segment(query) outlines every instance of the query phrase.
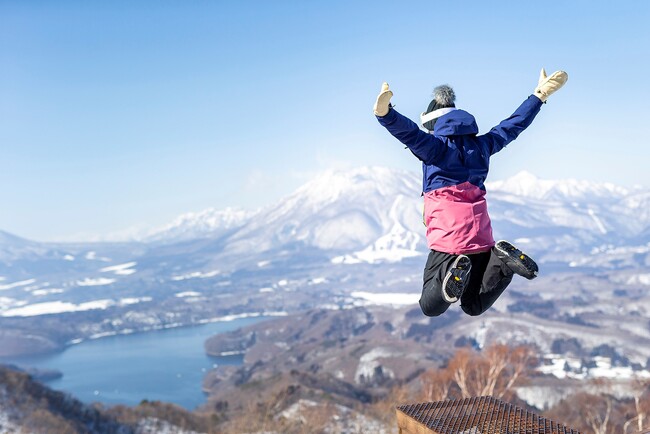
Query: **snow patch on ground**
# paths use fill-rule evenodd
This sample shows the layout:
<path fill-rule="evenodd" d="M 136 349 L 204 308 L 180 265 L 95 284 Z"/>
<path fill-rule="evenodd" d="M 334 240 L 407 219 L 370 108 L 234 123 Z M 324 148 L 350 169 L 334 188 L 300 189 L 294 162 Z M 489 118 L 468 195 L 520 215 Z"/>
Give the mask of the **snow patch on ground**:
<path fill-rule="evenodd" d="M 541 410 L 547 410 L 555 405 L 573 393 L 573 391 L 569 388 L 534 386 L 526 386 L 515 389 L 518 397 L 527 403 Z"/>
<path fill-rule="evenodd" d="M 313 401 L 304 399 L 300 399 L 300 400 L 289 407 L 285 410 L 281 412 L 278 416 L 290 420 L 295 421 L 299 421 L 305 424 L 306 420 L 302 415 L 306 409 L 317 407 L 318 403 Z"/>
<path fill-rule="evenodd" d="M 417 250 L 420 238 L 417 234 L 407 230 L 399 224 L 395 224 L 391 229 L 390 232 L 376 240 L 373 244 L 360 251 L 347 255 L 336 257 L 331 260 L 333 264 L 352 264 L 365 262 L 370 264 L 384 262 L 399 262 L 406 258 L 421 256 L 423 253 Z"/>
<path fill-rule="evenodd" d="M 195 431 L 191 431 L 172 424 L 166 421 L 152 417 L 146 417 L 139 420 L 137 424 L 137 433 L 140 434 L 201 434 Z"/>
<path fill-rule="evenodd" d="M 36 282 L 36 279 L 29 279 L 27 280 L 19 281 L 7 284 L 1 285 L 0 286 L 0 291 L 3 290 L 7 290 L 19 287 L 30 285 Z"/>
<path fill-rule="evenodd" d="M 21 301 L 6 297 L 0 297 L 0 311 L 8 309 L 14 307 L 18 307 L 23 306 L 28 303 L 24 301 Z"/>
<path fill-rule="evenodd" d="M 85 259 L 90 260 L 96 260 L 104 262 L 110 262 L 111 260 L 110 258 L 102 257 L 98 257 L 96 252 L 94 251 L 90 251 L 86 253 L 85 258 Z"/>
<path fill-rule="evenodd" d="M 389 263 L 402 261 L 404 259 L 413 257 L 422 256 L 422 252 L 401 248 L 392 248 L 388 249 L 379 247 L 375 244 L 366 248 L 364 250 L 345 255 L 335 257 L 331 259 L 331 264 L 340 264 L 347 265 L 363 263 L 367 263 L 371 264 L 387 262 Z"/>
<path fill-rule="evenodd" d="M 350 408 L 336 404 L 326 407 L 333 411 L 325 427 L 319 431 L 330 433 L 359 433 L 363 432 L 381 434 L 390 434 L 393 430 L 386 430 L 383 423 L 375 419 L 370 418 Z M 311 400 L 301 399 L 286 409 L 275 416 L 276 419 L 286 419 L 291 421 L 296 424 L 304 424 L 306 420 L 303 414 L 310 411 L 314 412 L 318 412 L 324 407 L 322 403 L 317 403 Z M 262 434 L 270 434 L 270 432 L 265 432 Z"/>
<path fill-rule="evenodd" d="M 221 357 L 226 357 L 239 355 L 243 355 L 247 352 L 243 350 L 241 351 L 225 351 L 217 353 L 218 356 Z"/>
<path fill-rule="evenodd" d="M 31 295 L 38 296 L 42 296 L 52 294 L 64 293 L 64 290 L 60 288 L 51 288 L 49 289 L 38 289 L 33 291 Z"/>
<path fill-rule="evenodd" d="M 99 286 L 108 285 L 113 283 L 117 280 L 116 279 L 106 278 L 86 278 L 83 280 L 75 282 L 77 286 L 83 286 L 81 287 L 92 286 Z"/>
<path fill-rule="evenodd" d="M 198 292 L 192 291 L 183 291 L 185 292 L 180 292 L 175 294 L 175 297 L 181 298 L 190 297 L 194 297 L 201 296 L 202 294 Z"/>
<path fill-rule="evenodd" d="M 147 302 L 152 301 L 152 297 L 138 297 L 140 298 L 134 297 L 131 297 L 127 298 L 121 298 L 118 304 L 122 306 L 127 305 L 138 304 L 136 303 Z"/>
<path fill-rule="evenodd" d="M 209 278 L 216 276 L 220 274 L 220 270 L 214 270 L 207 272 L 194 272 L 181 275 L 172 276 L 171 279 L 174 281 L 179 281 L 198 278 L 202 279 Z"/>
<path fill-rule="evenodd" d="M 28 305 L 21 307 L 8 310 L 2 313 L 3 317 L 21 316 L 25 317 L 30 316 L 35 316 L 68 312 L 73 312 L 97 309 L 104 309 L 116 303 L 112 300 L 107 299 L 105 300 L 98 300 L 77 304 L 59 301 L 39 303 Z"/>
<path fill-rule="evenodd" d="M 650 285 L 650 274 L 637 274 L 632 276 L 631 276 L 627 279 L 626 283 L 629 285 L 641 284 L 644 285 Z"/>
<path fill-rule="evenodd" d="M 594 357 L 593 361 L 595 366 L 585 366 L 580 359 L 562 356 L 561 355 L 549 354 L 544 357 L 544 364 L 537 369 L 542 373 L 552 375 L 561 379 L 569 378 L 582 380 L 595 378 L 600 379 L 650 379 L 650 371 L 646 370 L 634 370 L 629 366 L 613 366 L 610 358 L 604 357 Z"/>
<path fill-rule="evenodd" d="M 56 314 L 68 312 L 75 312 L 100 309 L 105 309 L 112 306 L 122 306 L 135 304 L 137 303 L 151 301 L 152 297 L 142 297 L 138 298 L 124 298 L 117 301 L 110 299 L 104 299 L 91 301 L 77 304 L 66 302 L 58 301 L 38 303 L 23 306 L 7 310 L 1 313 L 1 316 L 8 317 L 20 316 L 21 317 L 36 316 L 50 314 Z"/>
<path fill-rule="evenodd" d="M 361 356 L 354 377 L 355 383 L 360 384 L 371 379 L 376 375 L 377 369 L 381 367 L 382 374 L 392 378 L 394 374 L 392 371 L 382 366 L 378 359 L 392 357 L 394 353 L 385 348 L 379 347 L 373 349 Z"/>
<path fill-rule="evenodd" d="M 129 263 L 120 264 L 112 266 L 102 268 L 99 272 L 113 272 L 117 275 L 129 275 L 134 273 L 138 270 L 132 269 L 138 262 L 127 262 Z"/>
<path fill-rule="evenodd" d="M 21 427 L 18 426 L 11 422 L 9 415 L 0 408 L 0 432 L 5 433 L 18 433 L 23 432 Z M 7 393 L 4 388 L 0 389 L 0 393 Z"/>
<path fill-rule="evenodd" d="M 237 314 L 228 315 L 220 317 L 216 317 L 202 320 L 198 321 L 198 323 L 203 324 L 225 321 L 231 321 L 244 318 L 253 318 L 262 316 L 266 317 L 267 316 L 271 317 L 280 316 L 288 316 L 288 313 L 284 311 L 268 311 L 263 312 L 257 312 Z"/>
<path fill-rule="evenodd" d="M 593 248 L 590 253 L 595 254 L 604 254 L 614 256 L 614 255 L 619 256 L 626 255 L 641 254 L 650 253 L 650 243 L 646 243 L 648 244 L 637 246 L 627 246 L 617 247 L 610 244 L 601 246 L 596 248 Z"/>
<path fill-rule="evenodd" d="M 482 322 L 479 328 L 475 330 L 471 337 L 473 337 L 476 342 L 477 346 L 482 349 L 485 346 L 488 332 L 491 327 L 491 321 L 487 320 Z"/>
<path fill-rule="evenodd" d="M 413 304 L 417 304 L 421 294 L 411 293 L 375 293 L 356 291 L 349 294 L 353 297 L 362 300 L 361 302 L 355 302 L 355 304 L 364 305 L 390 305 L 396 307 Z"/>

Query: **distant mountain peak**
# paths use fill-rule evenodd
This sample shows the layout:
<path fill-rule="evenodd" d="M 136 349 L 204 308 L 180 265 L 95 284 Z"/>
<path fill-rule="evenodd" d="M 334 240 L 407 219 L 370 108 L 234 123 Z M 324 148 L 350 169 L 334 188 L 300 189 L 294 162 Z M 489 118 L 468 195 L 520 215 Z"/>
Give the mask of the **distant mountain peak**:
<path fill-rule="evenodd" d="M 549 180 L 541 179 L 530 172 L 524 170 L 507 179 L 498 181 L 486 182 L 486 188 L 491 192 L 497 192 L 516 195 L 532 199 L 563 199 L 572 200 L 611 199 L 620 200 L 631 193 L 628 189 L 606 182 L 594 182 L 570 178 L 558 180 Z"/>
<path fill-rule="evenodd" d="M 209 208 L 199 212 L 191 212 L 180 215 L 171 223 L 161 228 L 163 230 L 168 230 L 188 224 L 199 224 L 207 228 L 216 228 L 231 227 L 236 225 L 243 219 L 250 215 L 250 212 L 238 208 L 230 207 L 223 209 Z"/>
<path fill-rule="evenodd" d="M 191 212 L 180 215 L 173 221 L 169 224 L 153 230 L 145 239 L 145 241 L 156 241 L 167 240 L 180 241 L 194 238 L 219 235 L 228 230 L 241 226 L 254 212 L 232 207 L 221 209 L 209 208 L 199 212 Z"/>
<path fill-rule="evenodd" d="M 413 172 L 376 166 L 363 166 L 347 170 L 328 170 L 320 174 L 295 191 L 292 195 L 316 194 L 319 201 L 332 201 L 338 199 L 343 193 L 348 194 L 352 192 L 361 192 L 376 193 L 384 195 L 399 190 L 403 191 L 406 186 L 407 191 L 413 188 L 416 195 L 420 188 L 418 179 Z"/>

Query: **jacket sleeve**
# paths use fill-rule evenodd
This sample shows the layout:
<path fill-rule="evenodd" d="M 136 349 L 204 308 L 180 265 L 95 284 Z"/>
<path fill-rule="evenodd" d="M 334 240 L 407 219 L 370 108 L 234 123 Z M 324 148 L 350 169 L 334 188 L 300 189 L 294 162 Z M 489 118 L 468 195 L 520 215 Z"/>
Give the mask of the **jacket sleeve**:
<path fill-rule="evenodd" d="M 489 153 L 492 155 L 500 151 L 504 147 L 518 137 L 520 133 L 530 125 L 540 110 L 542 105 L 542 101 L 532 94 L 523 102 L 511 116 L 501 122 L 482 137 L 486 140 Z"/>
<path fill-rule="evenodd" d="M 392 135 L 409 148 L 414 155 L 420 160 L 426 164 L 433 164 L 437 158 L 441 155 L 445 148 L 444 142 L 440 139 L 423 131 L 412 121 L 399 113 L 392 108 L 389 111 L 384 117 L 377 116 L 379 123 L 387 129 Z"/>

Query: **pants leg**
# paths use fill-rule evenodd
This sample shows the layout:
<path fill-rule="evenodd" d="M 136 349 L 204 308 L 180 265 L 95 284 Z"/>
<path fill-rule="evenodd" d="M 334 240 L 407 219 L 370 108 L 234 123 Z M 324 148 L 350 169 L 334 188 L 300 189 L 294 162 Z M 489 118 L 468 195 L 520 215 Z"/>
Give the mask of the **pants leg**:
<path fill-rule="evenodd" d="M 470 277 L 467 287 L 460 299 L 460 303 L 461 309 L 467 313 L 480 309 L 481 302 L 480 297 L 481 289 L 483 281 L 483 277 L 486 271 L 490 257 L 490 251 L 467 255 L 471 259 L 472 267 Z"/>
<path fill-rule="evenodd" d="M 424 269 L 423 278 L 423 285 L 422 294 L 419 303 L 423 313 L 427 316 L 438 316 L 445 312 L 449 307 L 451 303 L 446 302 L 442 295 L 442 283 L 449 267 L 457 256 L 432 250 L 431 249 Z"/>
<path fill-rule="evenodd" d="M 468 255 L 472 260 L 472 273 L 468 288 L 461 298 L 461 307 L 466 314 L 474 316 L 482 314 L 492 306 L 510 283 L 514 274 L 512 270 L 502 261 L 497 257 L 493 248 L 490 252 L 486 252 L 475 255 Z"/>

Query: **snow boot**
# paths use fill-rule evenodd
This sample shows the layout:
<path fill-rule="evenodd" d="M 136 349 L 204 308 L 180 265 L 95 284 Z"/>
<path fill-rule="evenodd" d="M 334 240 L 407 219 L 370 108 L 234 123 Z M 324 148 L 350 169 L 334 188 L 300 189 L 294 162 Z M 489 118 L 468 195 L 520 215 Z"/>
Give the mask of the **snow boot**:
<path fill-rule="evenodd" d="M 445 301 L 449 303 L 454 303 L 461 297 L 469 282 L 471 267 L 471 260 L 466 255 L 459 255 L 452 264 L 443 281 L 443 289 L 442 294 Z"/>
<path fill-rule="evenodd" d="M 530 280 L 534 279 L 538 273 L 538 267 L 534 260 L 517 248 L 505 240 L 502 240 L 497 242 L 494 248 L 495 253 L 513 272 Z"/>

